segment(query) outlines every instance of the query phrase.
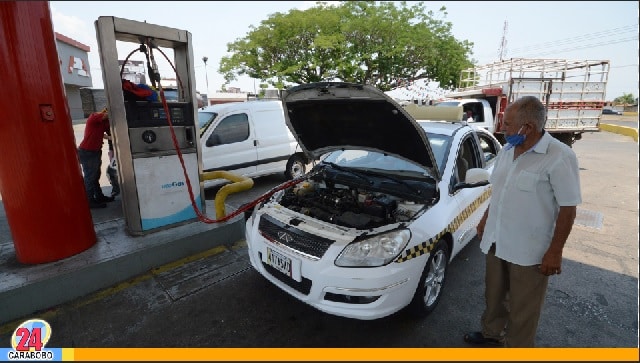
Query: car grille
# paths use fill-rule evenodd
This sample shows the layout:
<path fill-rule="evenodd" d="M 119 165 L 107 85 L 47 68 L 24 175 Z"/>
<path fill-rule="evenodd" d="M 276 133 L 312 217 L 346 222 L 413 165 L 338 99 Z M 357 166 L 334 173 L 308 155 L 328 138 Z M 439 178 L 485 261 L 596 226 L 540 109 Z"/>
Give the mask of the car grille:
<path fill-rule="evenodd" d="M 272 241 L 279 243 L 295 250 L 314 257 L 321 258 L 334 241 L 329 239 L 323 238 L 297 229 L 289 225 L 283 223 L 267 215 L 263 215 L 260 220 L 259 225 L 259 231 L 264 237 Z"/>
<path fill-rule="evenodd" d="M 262 265 L 267 272 L 272 276 L 299 292 L 305 295 L 308 295 L 311 289 L 312 283 L 309 279 L 302 277 L 302 281 L 298 282 L 267 264 L 262 262 Z M 262 254 L 259 253 L 260 260 L 262 261 Z"/>

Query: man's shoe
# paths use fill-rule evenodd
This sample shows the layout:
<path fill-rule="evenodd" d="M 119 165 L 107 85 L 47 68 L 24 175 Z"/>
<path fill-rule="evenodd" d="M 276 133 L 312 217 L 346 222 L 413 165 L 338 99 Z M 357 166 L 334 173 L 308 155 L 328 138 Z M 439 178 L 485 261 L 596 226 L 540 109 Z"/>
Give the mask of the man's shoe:
<path fill-rule="evenodd" d="M 471 332 L 464 335 L 464 341 L 470 344 L 477 345 L 485 346 L 502 347 L 504 344 L 502 340 L 492 338 L 488 338 L 483 336 L 482 332 L 477 331 L 475 332 Z"/>
<path fill-rule="evenodd" d="M 99 200 L 91 200 L 90 199 L 89 204 L 90 209 L 105 208 L 107 207 L 106 203 L 98 201 Z"/>
<path fill-rule="evenodd" d="M 96 201 L 100 202 L 101 203 L 110 202 L 114 201 L 115 198 L 111 196 L 109 197 L 102 195 L 97 197 L 96 196 Z"/>

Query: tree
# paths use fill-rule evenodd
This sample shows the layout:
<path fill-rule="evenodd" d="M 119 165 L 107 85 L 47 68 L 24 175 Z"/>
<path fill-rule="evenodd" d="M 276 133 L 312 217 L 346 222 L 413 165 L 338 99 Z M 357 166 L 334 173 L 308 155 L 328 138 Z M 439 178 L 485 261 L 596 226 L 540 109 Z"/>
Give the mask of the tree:
<path fill-rule="evenodd" d="M 442 88 L 452 88 L 457 86 L 460 70 L 471 66 L 471 41 L 457 41 L 451 34 L 452 24 L 438 19 L 432 11 L 427 11 L 423 2 L 408 8 L 405 2 L 346 1 L 337 6 L 318 3 L 315 7 L 302 11 L 294 9 L 285 14 L 281 13 L 272 14 L 257 27 L 252 27 L 245 37 L 227 44 L 228 51 L 231 55 L 223 57 L 218 71 L 223 75 L 227 83 L 241 75 L 248 75 L 281 89 L 288 85 L 337 80 L 374 85 L 383 90 L 389 90 L 401 81 L 428 78 L 439 81 Z M 443 6 L 439 11 L 442 16 L 446 17 L 446 10 Z"/>
<path fill-rule="evenodd" d="M 628 105 L 637 104 L 637 98 L 634 98 L 633 94 L 631 94 L 623 93 L 623 96 L 618 97 L 614 99 L 614 103 Z"/>

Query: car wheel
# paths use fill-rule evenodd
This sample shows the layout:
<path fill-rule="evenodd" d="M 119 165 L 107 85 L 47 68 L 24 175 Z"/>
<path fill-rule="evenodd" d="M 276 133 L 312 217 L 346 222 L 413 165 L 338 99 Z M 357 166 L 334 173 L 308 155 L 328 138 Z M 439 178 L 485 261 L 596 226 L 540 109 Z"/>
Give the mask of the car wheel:
<path fill-rule="evenodd" d="M 439 240 L 429 257 L 422 273 L 418 287 L 409 306 L 409 310 L 416 316 L 423 317 L 431 313 L 435 308 L 441 297 L 445 282 L 449 258 L 449 250 L 448 246 L 444 240 Z"/>
<path fill-rule="evenodd" d="M 286 165 L 285 176 L 288 179 L 293 179 L 301 176 L 306 173 L 306 165 L 304 157 L 299 154 L 293 154 L 289 159 Z"/>

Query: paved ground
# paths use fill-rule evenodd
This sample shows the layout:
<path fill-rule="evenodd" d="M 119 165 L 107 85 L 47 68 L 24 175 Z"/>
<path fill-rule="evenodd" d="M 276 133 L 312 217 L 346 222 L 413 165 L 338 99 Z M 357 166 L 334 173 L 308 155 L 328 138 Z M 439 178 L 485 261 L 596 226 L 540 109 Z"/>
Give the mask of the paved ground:
<path fill-rule="evenodd" d="M 45 317 L 55 328 L 52 346 L 97 347 L 351 347 L 462 347 L 461 334 L 477 327 L 482 307 L 483 258 L 476 245 L 470 244 L 452 263 L 445 293 L 436 313 L 421 321 L 415 321 L 401 315 L 373 322 L 363 322 L 329 316 L 314 310 L 278 290 L 248 267 L 242 244 L 233 244 L 212 252 L 155 269 L 128 282 L 48 311 Z M 627 137 L 605 132 L 587 135 L 573 146 L 580 162 L 583 197 L 579 215 L 566 247 L 563 274 L 552 279 L 540 326 L 538 339 L 540 347 L 638 347 L 638 233 L 637 144 Z M 0 326 L 0 341 L 4 340 L 14 326 Z M 245 201 L 239 194 L 229 199 L 229 204 L 237 207 Z"/>

